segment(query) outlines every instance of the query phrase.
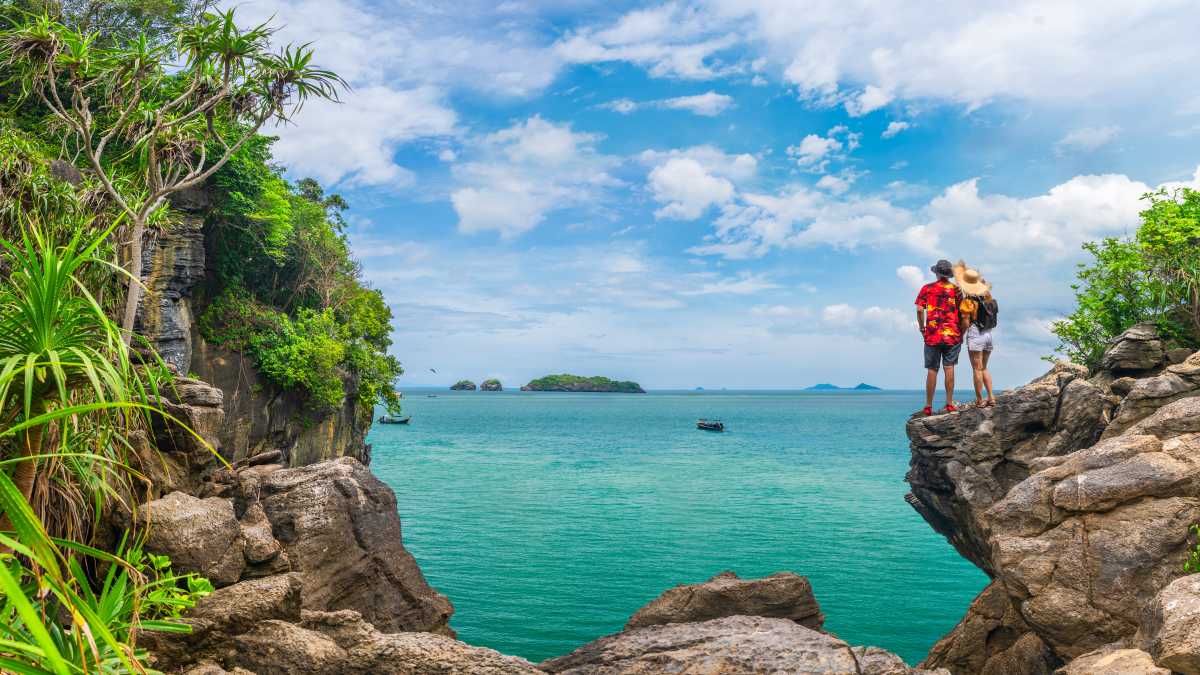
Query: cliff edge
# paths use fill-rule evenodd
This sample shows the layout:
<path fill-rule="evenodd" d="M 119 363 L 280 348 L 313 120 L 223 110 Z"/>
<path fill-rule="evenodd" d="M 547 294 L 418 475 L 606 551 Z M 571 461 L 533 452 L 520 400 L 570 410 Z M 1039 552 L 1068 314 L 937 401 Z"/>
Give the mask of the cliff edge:
<path fill-rule="evenodd" d="M 1040 379 L 999 396 L 995 407 L 909 420 L 907 431 L 911 444 L 909 503 L 966 558 L 994 579 L 976 599 L 961 623 L 933 647 L 923 667 L 944 667 L 955 673 L 1097 673 L 1169 672 L 1200 673 L 1200 649 L 1163 634 L 1163 625 L 1194 620 L 1180 614 L 1200 601 L 1179 585 L 1189 553 L 1197 543 L 1189 528 L 1200 520 L 1200 353 L 1168 352 L 1151 325 L 1131 328 L 1111 343 L 1098 372 L 1060 363 Z M 1172 604 L 1160 599 L 1168 590 L 1177 596 Z"/>

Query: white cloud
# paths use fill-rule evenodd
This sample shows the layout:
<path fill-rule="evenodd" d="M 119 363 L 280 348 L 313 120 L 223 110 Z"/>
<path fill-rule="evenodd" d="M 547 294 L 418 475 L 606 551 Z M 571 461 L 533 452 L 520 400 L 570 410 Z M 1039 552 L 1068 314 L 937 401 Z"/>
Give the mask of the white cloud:
<path fill-rule="evenodd" d="M 626 98 L 619 99 L 602 104 L 597 107 L 624 114 L 629 114 L 640 108 L 652 108 L 682 110 L 701 116 L 717 116 L 735 105 L 735 100 L 730 96 L 710 91 L 702 94 L 639 102 Z"/>
<path fill-rule="evenodd" d="M 786 147 L 786 154 L 795 160 L 798 165 L 815 172 L 822 173 L 827 170 L 829 161 L 845 158 L 845 154 L 858 148 L 861 137 L 861 133 L 851 132 L 845 125 L 838 125 L 828 130 L 825 136 L 814 134 L 807 134 L 798 145 Z"/>
<path fill-rule="evenodd" d="M 1045 194 L 1024 198 L 981 193 L 977 178 L 951 185 L 919 209 L 898 206 L 880 196 L 837 196 L 792 184 L 773 194 L 742 192 L 726 203 L 707 242 L 689 249 L 693 254 L 721 256 L 730 259 L 759 258 L 772 250 L 816 246 L 846 249 L 900 246 L 928 256 L 975 251 L 993 261 L 1056 261 L 1076 257 L 1082 242 L 1130 233 L 1135 229 L 1142 206 L 1141 195 L 1155 188 L 1120 174 L 1080 175 L 1051 188 Z M 1164 187 L 1200 185 L 1200 168 L 1189 181 L 1166 183 Z"/>
<path fill-rule="evenodd" d="M 1119 126 L 1111 125 L 1100 127 L 1087 127 L 1073 130 L 1055 143 L 1054 148 L 1056 154 L 1061 155 L 1073 151 L 1090 152 L 1110 143 L 1116 138 L 1120 131 Z"/>
<path fill-rule="evenodd" d="M 668 3 L 655 9 L 631 11 L 606 31 L 581 31 L 591 49 L 584 60 L 621 59 L 647 67 L 653 74 L 711 78 L 721 70 L 713 57 L 725 44 L 713 45 L 714 36 L 729 36 L 751 52 L 745 59 L 767 60 L 753 72 L 776 71 L 806 98 L 826 104 L 844 104 L 851 114 L 865 114 L 896 99 L 932 99 L 957 103 L 971 110 L 994 100 L 1017 99 L 1077 108 L 1115 101 L 1138 103 L 1151 94 L 1181 103 L 1197 88 L 1192 66 L 1198 56 L 1191 23 L 1179 20 L 1195 8 L 1190 0 L 1171 0 L 1138 4 L 1068 0 L 1049 4 L 1035 0 L 994 3 L 978 1 L 939 5 L 937 13 L 930 13 L 926 2 L 894 2 L 881 12 L 875 2 L 816 0 L 797 12 L 795 3 L 772 0 L 700 0 L 694 4 Z M 1156 84 L 1164 72 L 1178 74 L 1171 91 L 1164 92 Z M 689 66 L 681 69 L 670 66 L 675 58 Z"/>
<path fill-rule="evenodd" d="M 821 313 L 821 320 L 830 327 L 863 335 L 867 337 L 884 338 L 910 329 L 915 326 L 915 319 L 897 309 L 872 306 L 861 309 L 848 304 L 836 304 L 825 307 Z"/>
<path fill-rule="evenodd" d="M 910 122 L 902 121 L 891 121 L 886 129 L 882 132 L 881 137 L 885 139 L 893 138 L 901 132 L 911 127 Z"/>
<path fill-rule="evenodd" d="M 683 149 L 674 149 L 667 151 L 648 150 L 641 153 L 638 159 L 649 165 L 658 165 L 672 158 L 690 158 L 701 164 L 708 173 L 727 178 L 736 183 L 748 181 L 756 175 L 759 162 L 755 156 L 747 153 L 729 154 L 711 145 L 702 145 Z"/>
<path fill-rule="evenodd" d="M 841 195 L 848 191 L 851 186 L 857 179 L 860 175 L 846 170 L 837 174 L 828 174 L 821 177 L 816 184 L 816 187 L 826 190 L 835 195 Z"/>
<path fill-rule="evenodd" d="M 698 160 L 686 157 L 676 157 L 653 169 L 649 175 L 649 185 L 655 199 L 666 205 L 655 212 L 656 217 L 689 220 L 698 218 L 711 206 L 728 202 L 734 195 L 734 186 L 729 180 L 710 174 Z"/>
<path fill-rule="evenodd" d="M 778 284 L 769 281 L 762 275 L 745 274 L 739 277 L 722 279 L 715 281 L 702 283 L 698 287 L 680 291 L 680 295 L 692 296 L 726 294 L 739 295 L 749 295 L 758 293 L 762 291 L 779 288 Z"/>
<path fill-rule="evenodd" d="M 457 133 L 457 114 L 443 102 L 438 90 L 428 87 L 400 91 L 382 85 L 357 89 L 341 104 L 324 101 L 311 101 L 304 107 L 298 124 L 281 126 L 269 131 L 281 137 L 273 149 L 275 159 L 287 166 L 293 175 L 314 177 L 327 184 L 340 183 L 397 187 L 409 185 L 414 181 L 411 171 L 396 164 L 393 157 L 399 145 L 422 138 L 450 136 Z"/>
<path fill-rule="evenodd" d="M 505 237 L 514 237 L 536 227 L 553 210 L 586 204 L 595 199 L 602 190 L 621 185 L 608 171 L 618 161 L 596 152 L 597 135 L 573 131 L 568 124 L 559 125 L 536 116 L 484 137 L 477 142 L 472 160 L 454 166 L 453 171 L 461 185 L 451 193 L 451 202 L 459 218 L 458 228 L 465 233 L 495 230 Z"/>
<path fill-rule="evenodd" d="M 622 114 L 628 114 L 633 112 L 639 107 L 637 103 L 627 98 L 622 98 L 600 105 L 599 108 L 607 109 Z"/>
<path fill-rule="evenodd" d="M 880 87 L 873 85 L 869 85 L 856 96 L 846 101 L 844 105 L 848 113 L 853 117 L 863 116 L 888 104 L 894 99 L 894 94 Z"/>
<path fill-rule="evenodd" d="M 897 268 L 896 273 L 897 277 L 914 290 L 919 290 L 927 281 L 928 275 L 919 268 L 911 265 L 905 265 Z"/>
<path fill-rule="evenodd" d="M 711 79 L 724 71 L 713 61 L 716 54 L 737 44 L 739 37 L 722 30 L 723 26 L 713 25 L 705 13 L 696 8 L 672 2 L 657 7 L 631 11 L 607 28 L 582 28 L 566 36 L 555 45 L 555 57 L 570 63 L 600 63 L 614 61 L 627 61 L 645 67 L 652 76 L 688 79 Z"/>
<path fill-rule="evenodd" d="M 686 110 L 702 116 L 717 116 L 734 105 L 734 99 L 730 96 L 710 91 L 703 94 L 679 97 L 662 100 L 661 105 L 666 108 Z"/>

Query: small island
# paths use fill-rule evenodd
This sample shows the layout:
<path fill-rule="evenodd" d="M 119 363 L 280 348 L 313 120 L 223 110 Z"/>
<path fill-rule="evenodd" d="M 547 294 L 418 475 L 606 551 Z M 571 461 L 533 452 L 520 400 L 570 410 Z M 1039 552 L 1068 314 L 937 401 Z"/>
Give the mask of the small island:
<path fill-rule="evenodd" d="M 864 383 L 861 383 L 853 387 L 842 387 L 827 383 L 823 383 L 805 388 L 804 391 L 881 391 L 882 389 L 878 387 Z"/>
<path fill-rule="evenodd" d="M 478 388 L 475 383 L 469 380 L 461 380 L 450 387 L 451 390 L 458 391 L 474 391 Z"/>
<path fill-rule="evenodd" d="M 502 383 L 498 379 L 490 378 L 483 381 L 480 385 L 480 391 L 503 391 Z"/>
<path fill-rule="evenodd" d="M 533 380 L 521 388 L 521 391 L 589 392 L 606 393 L 646 393 L 638 383 L 630 381 L 617 381 L 601 376 L 586 377 L 568 374 L 561 374 L 547 376 Z"/>

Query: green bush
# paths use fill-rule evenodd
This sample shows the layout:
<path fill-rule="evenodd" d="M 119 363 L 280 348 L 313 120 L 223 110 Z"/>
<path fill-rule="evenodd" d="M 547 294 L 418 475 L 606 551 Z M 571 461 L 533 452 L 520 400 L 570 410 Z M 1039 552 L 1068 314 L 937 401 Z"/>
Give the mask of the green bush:
<path fill-rule="evenodd" d="M 1057 350 L 1076 362 L 1095 367 L 1110 341 L 1133 324 L 1147 322 L 1156 324 L 1162 334 L 1179 343 L 1194 346 L 1200 343 L 1200 193 L 1184 188 L 1174 192 L 1161 191 L 1143 196 L 1151 205 L 1140 213 L 1142 222 L 1134 239 L 1109 238 L 1084 244 L 1084 249 L 1094 258 L 1090 264 L 1080 264 L 1074 289 L 1077 308 L 1068 317 L 1054 323 L 1052 329 L 1061 342 Z"/>

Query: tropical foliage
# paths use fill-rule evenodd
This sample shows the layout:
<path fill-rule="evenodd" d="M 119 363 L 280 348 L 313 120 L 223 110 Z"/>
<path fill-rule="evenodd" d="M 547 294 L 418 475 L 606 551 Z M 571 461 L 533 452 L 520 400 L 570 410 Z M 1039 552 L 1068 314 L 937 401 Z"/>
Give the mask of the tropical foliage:
<path fill-rule="evenodd" d="M 1083 248 L 1093 256 L 1093 262 L 1080 266 L 1074 288 L 1077 306 L 1070 316 L 1053 324 L 1053 331 L 1060 340 L 1059 351 L 1075 361 L 1092 366 L 1097 365 L 1109 341 L 1136 323 L 1152 322 L 1170 339 L 1184 345 L 1200 346 L 1200 192 L 1186 188 L 1169 192 L 1164 190 L 1144 196 L 1149 205 L 1141 214 L 1141 223 L 1134 238 L 1112 238 L 1085 244 Z"/>
<path fill-rule="evenodd" d="M 265 24 L 246 29 L 238 26 L 233 10 L 203 14 L 196 22 L 178 27 L 172 40 L 159 41 L 146 34 L 100 42 L 99 34 L 47 14 L 32 17 L 0 33 L 0 63 L 20 85 L 21 98 L 33 98 L 48 115 L 51 130 L 71 154 L 80 156 L 130 225 L 129 244 L 121 261 L 135 279 L 141 275 L 141 246 L 146 227 L 172 194 L 202 185 L 269 121 L 286 121 L 310 99 L 336 99 L 343 82 L 335 73 L 314 66 L 312 49 L 287 45 L 277 52 L 271 51 L 272 28 Z M 129 283 L 122 323 L 128 337 L 133 328 L 141 285 Z M 132 180 L 123 181 L 113 165 L 119 165 Z"/>

